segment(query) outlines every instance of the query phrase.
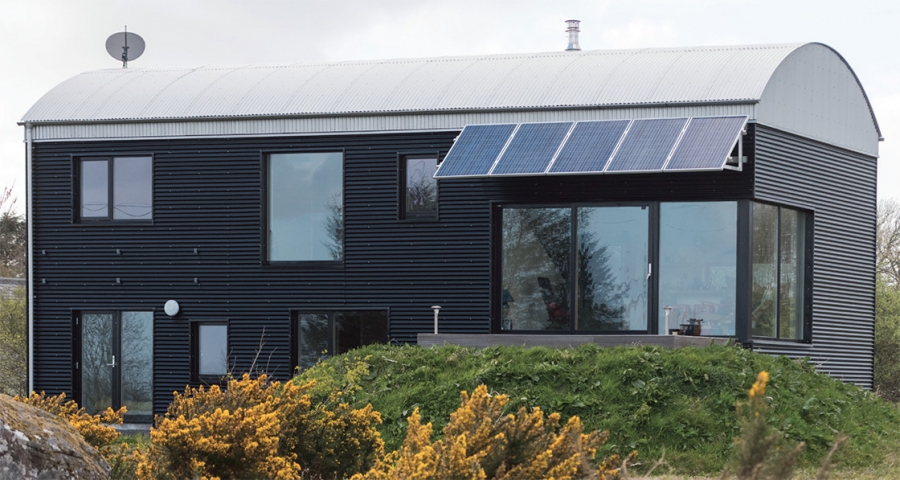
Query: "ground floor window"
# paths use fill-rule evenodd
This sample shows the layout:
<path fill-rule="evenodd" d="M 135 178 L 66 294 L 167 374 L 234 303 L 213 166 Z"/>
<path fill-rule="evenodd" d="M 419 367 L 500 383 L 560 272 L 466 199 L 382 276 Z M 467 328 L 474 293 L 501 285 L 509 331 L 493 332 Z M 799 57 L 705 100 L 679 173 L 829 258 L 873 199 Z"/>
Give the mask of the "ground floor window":
<path fill-rule="evenodd" d="M 495 289 L 500 331 L 625 332 L 666 334 L 691 323 L 700 323 L 702 335 L 735 336 L 752 328 L 752 335 L 795 340 L 804 338 L 804 321 L 808 316 L 804 288 L 809 263 L 803 253 L 807 250 L 806 214 L 787 208 L 742 201 L 713 202 L 649 202 L 645 204 L 505 206 L 499 207 L 499 288 Z M 738 314 L 738 306 L 752 305 L 751 313 Z"/>
<path fill-rule="evenodd" d="M 125 420 L 131 422 L 148 422 L 152 421 L 153 399 L 153 313 L 137 311 L 105 312 L 96 311 L 77 312 L 75 316 L 76 337 L 75 384 L 80 405 L 92 414 L 98 414 L 109 408 L 118 409 L 124 406 L 127 410 Z"/>
<path fill-rule="evenodd" d="M 228 323 L 223 321 L 193 321 L 191 325 L 191 374 L 194 382 L 219 383 L 229 373 L 228 350 Z"/>
<path fill-rule="evenodd" d="M 388 328 L 389 316 L 387 310 L 341 310 L 343 311 L 294 312 L 294 332 L 292 336 L 296 343 L 294 364 L 303 368 L 309 368 L 322 358 L 329 355 L 345 353 L 355 348 L 375 343 L 386 343 L 388 339 Z"/>

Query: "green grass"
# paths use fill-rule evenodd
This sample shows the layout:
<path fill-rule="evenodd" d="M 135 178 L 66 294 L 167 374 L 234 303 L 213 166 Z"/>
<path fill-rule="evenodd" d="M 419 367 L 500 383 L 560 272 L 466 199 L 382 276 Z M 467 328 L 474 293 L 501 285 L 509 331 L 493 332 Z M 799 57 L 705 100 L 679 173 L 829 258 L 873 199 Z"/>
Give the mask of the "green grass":
<path fill-rule="evenodd" d="M 767 393 L 771 398 L 769 423 L 786 434 L 788 438 L 808 444 L 801 462 L 816 466 L 838 431 L 850 435 L 851 441 L 834 459 L 844 469 L 877 464 L 895 453 L 900 442 L 900 416 L 896 407 L 855 386 L 847 385 L 815 372 L 807 362 L 758 354 L 736 347 L 679 348 L 633 347 L 601 348 L 589 345 L 573 349 L 494 347 L 479 350 L 453 346 L 435 348 L 372 346 L 328 359 L 299 374 L 297 381 L 317 380 L 314 393 L 322 397 L 333 388 L 356 384 L 360 388 L 347 399 L 360 407 L 370 402 L 385 420 L 380 429 L 389 451 L 398 447 L 405 434 L 407 416 L 418 406 L 424 421 L 432 422 L 438 433 L 459 403 L 459 390 L 471 391 L 479 384 L 486 384 L 492 392 L 509 395 L 508 409 L 539 407 L 546 412 L 560 412 L 566 418 L 578 414 L 587 429 L 609 430 L 610 437 L 600 454 L 638 452 L 646 465 L 663 455 L 676 473 L 690 474 L 719 472 L 730 454 L 733 438 L 739 434 L 734 403 L 745 400 L 758 371 L 767 370 L 771 377 Z"/>

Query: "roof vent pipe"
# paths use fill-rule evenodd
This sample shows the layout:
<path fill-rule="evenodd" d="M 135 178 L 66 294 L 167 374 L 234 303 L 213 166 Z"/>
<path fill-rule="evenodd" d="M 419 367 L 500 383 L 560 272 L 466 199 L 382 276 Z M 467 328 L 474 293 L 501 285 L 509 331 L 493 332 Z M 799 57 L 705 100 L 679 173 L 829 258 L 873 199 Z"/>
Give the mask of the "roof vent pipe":
<path fill-rule="evenodd" d="M 579 44 L 580 20 L 565 20 L 568 26 L 567 30 L 568 36 L 568 45 L 565 51 L 581 51 L 581 48 Z"/>

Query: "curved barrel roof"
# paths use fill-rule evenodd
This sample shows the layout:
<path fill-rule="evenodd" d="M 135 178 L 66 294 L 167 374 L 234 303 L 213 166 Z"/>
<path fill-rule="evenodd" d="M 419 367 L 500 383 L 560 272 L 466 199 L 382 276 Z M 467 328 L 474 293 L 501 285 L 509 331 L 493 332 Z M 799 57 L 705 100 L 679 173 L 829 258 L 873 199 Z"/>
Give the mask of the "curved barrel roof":
<path fill-rule="evenodd" d="M 767 123 L 867 153 L 877 152 L 878 128 L 865 94 L 851 69 L 835 51 L 821 44 L 768 45 L 539 53 L 258 66 L 137 69 L 108 69 L 82 73 L 59 84 L 40 99 L 22 118 L 22 123 L 44 125 L 154 123 L 156 129 L 131 132 L 130 136 L 174 134 L 301 133 L 336 131 L 460 128 L 467 123 L 478 123 L 477 114 L 518 113 L 519 118 L 481 117 L 481 121 L 530 121 L 544 119 L 538 112 L 562 111 L 603 109 L 635 117 L 634 109 L 657 107 L 643 112 L 651 116 L 710 114 L 710 110 L 685 112 L 684 108 L 742 106 L 718 113 L 745 114 L 763 123 L 766 104 L 773 113 Z M 186 128 L 183 122 L 268 120 L 320 117 L 319 123 L 246 127 Z M 840 125 L 820 125 L 808 132 L 793 125 L 799 118 L 822 116 L 817 105 L 824 95 L 831 97 L 826 103 Z M 73 129 L 48 129 L 38 139 L 75 137 Z M 868 123 L 849 127 L 858 131 L 848 136 L 846 122 Z M 174 121 L 183 124 L 177 129 L 158 127 Z M 93 127 L 94 136 L 117 136 Z M 417 116 L 418 120 L 396 120 L 397 115 Z M 811 98 L 800 91 L 813 89 Z M 346 121 L 350 116 L 367 120 Z"/>

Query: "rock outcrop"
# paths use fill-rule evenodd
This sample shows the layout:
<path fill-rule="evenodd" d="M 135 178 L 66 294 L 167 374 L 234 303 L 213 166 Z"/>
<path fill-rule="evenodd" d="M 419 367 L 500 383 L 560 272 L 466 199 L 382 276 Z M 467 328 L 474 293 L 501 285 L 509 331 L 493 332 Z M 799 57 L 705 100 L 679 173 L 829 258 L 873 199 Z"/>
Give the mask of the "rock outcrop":
<path fill-rule="evenodd" d="M 63 419 L 40 409 L 15 401 L 10 397 L 0 393 L 0 480 L 41 479 L 104 479 L 109 477 L 110 466 L 93 447 L 86 443 L 76 429 Z"/>

